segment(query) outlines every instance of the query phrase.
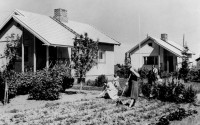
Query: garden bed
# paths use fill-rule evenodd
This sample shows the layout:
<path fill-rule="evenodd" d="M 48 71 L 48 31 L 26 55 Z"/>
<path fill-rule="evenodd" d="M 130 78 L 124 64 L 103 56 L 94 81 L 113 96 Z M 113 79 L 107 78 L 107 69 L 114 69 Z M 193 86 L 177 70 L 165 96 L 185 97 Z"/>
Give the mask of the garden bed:
<path fill-rule="evenodd" d="M 90 124 L 128 124 L 145 125 L 152 124 L 150 125 L 156 124 L 161 117 L 170 113 L 178 108 L 184 108 L 185 110 L 194 109 L 200 111 L 199 107 L 196 107 L 190 104 L 179 104 L 164 102 L 157 100 L 148 100 L 144 98 L 139 98 L 137 103 L 135 107 L 131 108 L 122 105 L 116 106 L 115 102 L 109 99 L 97 98 L 95 97 L 101 92 L 97 91 L 88 91 L 82 90 L 80 94 L 78 90 L 70 89 L 69 92 L 74 92 L 74 94 L 68 94 L 62 93 L 61 98 L 55 101 L 42 101 L 28 100 L 23 96 L 18 96 L 11 100 L 9 104 L 4 107 L 4 111 L 0 113 L 0 124 L 16 124 L 20 125 L 27 124 L 53 124 L 57 125 L 62 124 L 74 124 L 79 125 L 79 124 L 83 125 Z M 199 123 L 198 119 L 199 115 L 193 115 L 186 118 L 181 121 L 172 121 L 171 124 L 178 125 L 180 123 L 184 125 L 195 125 Z M 122 99 L 124 103 L 131 100 L 123 97 Z M 4 106 L 0 106 L 1 112 Z"/>

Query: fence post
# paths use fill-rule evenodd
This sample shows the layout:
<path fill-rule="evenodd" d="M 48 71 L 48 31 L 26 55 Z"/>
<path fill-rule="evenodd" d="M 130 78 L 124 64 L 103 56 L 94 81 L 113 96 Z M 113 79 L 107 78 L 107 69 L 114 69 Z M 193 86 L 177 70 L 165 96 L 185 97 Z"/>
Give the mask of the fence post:
<path fill-rule="evenodd" d="M 7 79 L 5 79 L 5 87 L 4 100 L 4 105 L 6 105 L 8 101 L 8 90 Z"/>

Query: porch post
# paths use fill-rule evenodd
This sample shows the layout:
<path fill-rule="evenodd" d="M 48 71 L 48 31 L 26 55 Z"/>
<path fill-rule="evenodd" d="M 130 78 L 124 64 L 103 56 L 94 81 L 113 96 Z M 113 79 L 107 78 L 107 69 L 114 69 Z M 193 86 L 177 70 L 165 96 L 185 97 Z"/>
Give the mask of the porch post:
<path fill-rule="evenodd" d="M 49 46 L 46 46 L 46 67 L 48 70 L 49 66 Z"/>
<path fill-rule="evenodd" d="M 158 62 L 158 66 L 159 72 L 161 70 L 160 63 L 161 62 L 160 59 L 160 47 L 159 45 L 159 49 Z"/>
<path fill-rule="evenodd" d="M 24 73 L 24 28 L 22 26 L 22 46 L 21 44 L 22 50 L 22 68 L 21 66 L 22 70 L 22 73 Z"/>
<path fill-rule="evenodd" d="M 36 72 L 36 46 L 35 37 L 34 35 L 34 40 L 33 53 L 33 71 Z"/>
<path fill-rule="evenodd" d="M 167 56 L 167 71 L 169 74 L 169 58 Z"/>
<path fill-rule="evenodd" d="M 70 47 L 66 48 L 68 49 L 69 59 L 69 65 L 71 62 L 71 48 Z"/>

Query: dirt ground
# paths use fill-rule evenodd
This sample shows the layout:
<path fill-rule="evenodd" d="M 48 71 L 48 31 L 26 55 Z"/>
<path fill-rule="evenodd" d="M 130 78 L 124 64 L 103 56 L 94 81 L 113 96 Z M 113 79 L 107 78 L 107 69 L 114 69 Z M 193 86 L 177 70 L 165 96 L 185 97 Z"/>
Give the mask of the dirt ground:
<path fill-rule="evenodd" d="M 9 101 L 11 102 L 6 105 L 2 105 L 4 104 L 0 103 L 0 113 L 3 113 L 14 109 L 19 110 L 24 110 L 38 108 L 45 106 L 45 104 L 50 103 L 56 103 L 69 102 L 73 102 L 78 100 L 85 99 L 95 98 L 100 92 L 98 91 L 90 91 L 82 90 L 80 93 L 79 90 L 69 89 L 65 92 L 67 93 L 61 93 L 60 99 L 59 100 L 51 101 L 42 101 L 28 100 L 28 95 L 21 95 L 17 96 Z"/>
<path fill-rule="evenodd" d="M 159 118 L 164 115 L 169 113 L 177 108 L 181 107 L 185 109 L 194 109 L 198 111 L 197 115 L 190 116 L 180 121 L 174 121 L 170 123 L 173 125 L 200 125 L 199 117 L 200 119 L 200 108 L 191 104 L 176 104 L 172 103 L 162 102 L 158 100 L 150 100 L 139 97 L 138 101 L 134 107 L 130 108 L 124 105 L 116 106 L 116 103 L 110 99 L 96 98 L 100 91 L 90 91 L 86 90 L 81 92 L 71 89 L 61 94 L 61 99 L 54 101 L 43 101 L 27 100 L 28 95 L 18 96 L 16 98 L 12 99 L 10 103 L 4 106 L 0 104 L 0 124 L 9 125 L 15 125 L 13 124 L 22 125 L 43 125 L 47 124 L 58 125 L 69 125 L 73 124 L 78 125 L 100 125 L 104 124 L 111 125 L 115 124 L 130 125 L 155 125 Z M 130 100 L 127 98 L 123 97 L 122 100 L 124 103 Z"/>

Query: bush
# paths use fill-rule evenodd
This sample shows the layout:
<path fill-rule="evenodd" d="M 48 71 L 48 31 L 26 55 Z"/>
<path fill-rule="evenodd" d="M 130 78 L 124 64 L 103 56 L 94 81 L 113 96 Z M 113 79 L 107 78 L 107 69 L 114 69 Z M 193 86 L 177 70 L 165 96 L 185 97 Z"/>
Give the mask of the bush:
<path fill-rule="evenodd" d="M 109 82 L 108 81 L 107 77 L 105 75 L 101 75 L 96 78 L 98 79 L 95 79 L 95 86 L 102 87 L 104 84 L 105 83 Z"/>
<path fill-rule="evenodd" d="M 90 80 L 90 79 L 86 81 L 86 85 L 91 86 L 95 86 L 95 81 L 94 80 Z"/>
<path fill-rule="evenodd" d="M 5 82 L 7 82 L 8 88 L 8 101 L 12 98 L 14 98 L 17 94 L 17 89 L 18 85 L 16 84 L 17 74 L 16 72 L 12 71 L 3 71 L 5 72 L 1 73 L 0 80 L 0 102 L 1 100 L 4 104 L 3 100 L 4 101 L 5 84 Z"/>
<path fill-rule="evenodd" d="M 62 80 L 61 78 L 57 76 L 59 74 L 54 74 L 54 72 L 50 70 L 51 71 L 44 70 L 40 70 L 42 71 L 39 71 L 35 74 L 32 83 L 33 81 L 34 86 L 32 90 L 31 90 L 29 95 L 29 99 L 42 100 L 54 100 L 59 99 L 59 92 L 60 92 L 62 88 L 61 84 Z"/>
<path fill-rule="evenodd" d="M 188 74 L 188 76 L 187 76 L 190 81 L 200 81 L 200 69 L 194 68 L 190 69 L 190 70 Z"/>
<path fill-rule="evenodd" d="M 139 75 L 140 73 L 140 78 L 143 79 L 147 78 L 148 76 L 149 70 L 146 68 L 142 68 L 138 70 Z"/>
<path fill-rule="evenodd" d="M 51 75 L 56 77 L 60 80 L 59 82 L 62 87 L 62 91 L 65 91 L 65 89 L 70 88 L 72 87 L 74 82 L 74 78 L 71 76 L 71 72 L 70 68 L 65 66 L 66 65 L 55 65 L 51 70 L 50 68 L 51 74 Z"/>
<path fill-rule="evenodd" d="M 17 77 L 16 84 L 18 84 L 17 93 L 17 95 L 23 95 L 28 94 L 33 87 L 34 86 L 33 83 L 33 77 L 34 79 L 33 75 L 34 76 L 33 72 L 24 72 L 26 73 L 21 73 L 17 74 Z"/>
<path fill-rule="evenodd" d="M 195 91 L 194 90 L 192 86 L 193 85 L 189 85 L 186 89 L 185 87 L 185 91 L 183 91 L 183 96 L 184 102 L 191 103 L 195 101 L 197 92 Z"/>
<path fill-rule="evenodd" d="M 192 86 L 187 87 L 183 84 L 179 82 L 174 82 L 174 80 L 172 80 L 172 82 L 167 81 L 169 82 L 160 83 L 156 82 L 157 83 L 150 85 L 152 84 L 147 83 L 143 84 L 142 87 L 142 92 L 144 96 L 149 97 L 149 96 L 152 92 L 153 98 L 154 98 L 158 99 L 162 101 L 174 102 L 179 103 L 191 103 L 195 101 L 196 96 L 196 92 Z M 151 87 L 153 86 L 153 88 L 151 91 Z"/>
<path fill-rule="evenodd" d="M 191 115 L 199 113 L 195 110 L 186 110 L 183 108 L 179 108 L 175 110 L 176 111 L 171 112 L 167 115 L 162 116 L 159 120 L 157 124 L 156 122 L 156 125 L 169 125 L 170 123 L 170 121 L 181 120 Z"/>

